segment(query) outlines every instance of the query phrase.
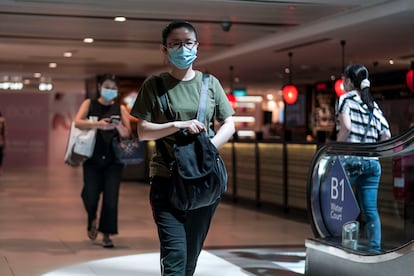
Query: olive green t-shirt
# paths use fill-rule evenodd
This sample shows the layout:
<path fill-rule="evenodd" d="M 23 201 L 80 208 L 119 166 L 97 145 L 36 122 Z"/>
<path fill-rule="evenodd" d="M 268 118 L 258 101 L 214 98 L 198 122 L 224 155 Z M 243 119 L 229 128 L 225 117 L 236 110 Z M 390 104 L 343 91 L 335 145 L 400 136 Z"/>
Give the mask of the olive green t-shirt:
<path fill-rule="evenodd" d="M 167 97 L 172 110 L 174 119 L 183 121 L 188 120 L 195 119 L 198 108 L 202 81 L 202 72 L 196 71 L 196 73 L 193 79 L 187 81 L 177 80 L 167 72 L 160 74 L 167 93 Z M 164 123 L 169 122 L 162 107 L 159 95 L 155 76 L 150 76 L 143 83 L 131 112 L 132 116 L 154 123 Z M 206 107 L 206 116 L 203 123 L 209 130 L 209 135 L 214 137 L 213 126 L 214 120 L 221 122 L 230 116 L 235 114 L 220 83 L 214 76 L 210 75 L 210 79 L 208 93 L 208 99 Z M 150 164 L 150 176 L 159 176 L 168 177 L 170 172 L 160 151 L 156 145 Z M 164 144 L 169 155 L 166 160 L 171 160 L 173 145 L 175 142 L 175 135 L 171 135 L 159 140 Z"/>

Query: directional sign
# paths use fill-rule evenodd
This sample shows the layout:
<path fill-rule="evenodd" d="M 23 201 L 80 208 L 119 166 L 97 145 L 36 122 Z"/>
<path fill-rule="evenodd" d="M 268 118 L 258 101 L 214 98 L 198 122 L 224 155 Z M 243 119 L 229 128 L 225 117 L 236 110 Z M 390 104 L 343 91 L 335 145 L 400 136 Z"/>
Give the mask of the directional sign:
<path fill-rule="evenodd" d="M 320 195 L 322 214 L 326 227 L 333 237 L 341 237 L 343 224 L 349 221 L 356 220 L 360 212 L 360 209 L 356 200 L 348 178 L 339 160 L 335 155 L 332 167 L 323 183 L 321 184 Z"/>

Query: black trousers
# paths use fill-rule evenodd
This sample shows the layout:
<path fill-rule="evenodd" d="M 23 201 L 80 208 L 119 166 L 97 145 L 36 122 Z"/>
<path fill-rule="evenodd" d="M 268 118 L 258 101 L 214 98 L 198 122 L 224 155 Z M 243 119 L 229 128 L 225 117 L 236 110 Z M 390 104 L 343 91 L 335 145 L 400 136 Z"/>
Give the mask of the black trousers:
<path fill-rule="evenodd" d="M 158 229 L 158 234 L 160 242 L 160 250 L 161 272 L 161 276 L 189 276 L 193 275 L 196 268 L 197 261 L 209 229 L 211 221 L 220 200 L 210 206 L 205 207 L 189 211 L 180 211 L 173 208 L 169 203 L 168 194 L 170 182 L 168 178 L 153 177 L 151 181 L 150 198 L 154 219 Z"/>
<path fill-rule="evenodd" d="M 99 220 L 99 231 L 103 233 L 112 234 L 118 234 L 118 205 L 119 191 L 123 165 L 109 161 L 107 162 L 94 162 L 91 160 L 87 160 L 83 165 L 83 173 L 84 185 L 81 195 L 87 214 L 87 226 L 89 231 L 90 229 L 92 221 L 96 219 L 99 201 L 102 193 L 102 201 Z"/>
<path fill-rule="evenodd" d="M 0 145 L 0 168 L 2 166 L 4 153 L 4 146 L 2 145 Z"/>

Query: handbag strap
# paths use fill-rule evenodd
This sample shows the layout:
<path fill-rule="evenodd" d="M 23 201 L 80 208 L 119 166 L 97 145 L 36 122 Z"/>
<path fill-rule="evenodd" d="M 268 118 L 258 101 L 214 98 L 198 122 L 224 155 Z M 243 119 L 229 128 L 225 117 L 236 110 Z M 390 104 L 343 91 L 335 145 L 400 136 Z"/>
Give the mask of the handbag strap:
<path fill-rule="evenodd" d="M 206 107 L 207 103 L 208 90 L 210 75 L 203 72 L 202 80 L 202 84 L 201 89 L 198 109 L 197 114 L 197 121 L 203 122 L 205 118 Z M 173 121 L 174 119 L 172 110 L 168 99 L 167 92 L 164 85 L 162 77 L 155 76 L 156 80 L 157 88 L 161 103 L 163 111 L 164 111 L 166 116 L 169 121 Z"/>
<path fill-rule="evenodd" d="M 155 76 L 157 87 L 157 91 L 160 98 L 162 108 L 169 122 L 174 120 L 173 112 L 169 103 L 167 95 L 167 91 L 164 86 L 163 79 L 159 76 Z M 208 94 L 208 88 L 210 76 L 209 74 L 203 73 L 201 90 L 200 95 L 199 103 L 197 113 L 197 120 L 202 121 L 204 120 L 207 102 Z M 167 164 L 171 165 L 171 161 L 167 161 L 168 152 L 163 143 L 161 143 L 161 138 L 155 141 L 157 146 L 160 150 L 164 160 Z"/>
<path fill-rule="evenodd" d="M 202 80 L 202 85 L 200 95 L 199 104 L 197 114 L 197 120 L 201 122 L 204 122 L 206 110 L 207 100 L 208 94 L 208 90 L 210 75 L 205 73 L 203 73 Z"/>
<path fill-rule="evenodd" d="M 367 135 L 368 130 L 370 127 L 370 123 L 373 117 L 373 111 L 371 111 L 369 115 L 369 118 L 367 126 L 366 126 L 363 138 L 362 137 L 361 141 L 362 143 L 365 139 Z"/>

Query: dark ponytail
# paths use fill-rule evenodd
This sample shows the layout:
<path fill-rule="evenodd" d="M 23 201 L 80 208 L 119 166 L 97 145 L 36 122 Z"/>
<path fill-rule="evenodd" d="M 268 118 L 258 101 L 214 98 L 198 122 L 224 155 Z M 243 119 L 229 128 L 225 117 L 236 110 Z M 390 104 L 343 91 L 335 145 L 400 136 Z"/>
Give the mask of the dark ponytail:
<path fill-rule="evenodd" d="M 358 64 L 351 64 L 346 67 L 344 71 L 344 77 L 350 79 L 354 87 L 360 91 L 361 95 L 361 100 L 367 105 L 370 112 L 373 112 L 374 106 L 374 101 L 372 96 L 370 92 L 370 84 L 368 78 L 369 74 L 365 66 Z"/>

